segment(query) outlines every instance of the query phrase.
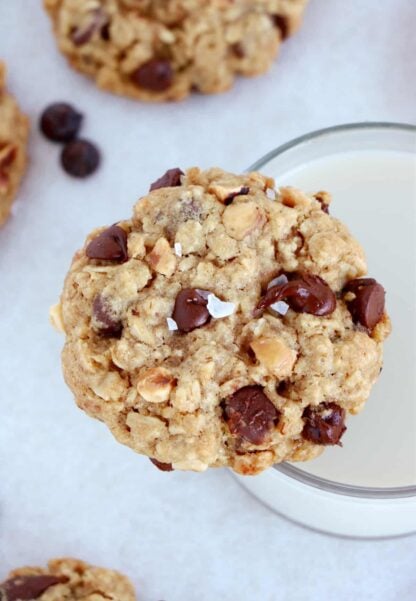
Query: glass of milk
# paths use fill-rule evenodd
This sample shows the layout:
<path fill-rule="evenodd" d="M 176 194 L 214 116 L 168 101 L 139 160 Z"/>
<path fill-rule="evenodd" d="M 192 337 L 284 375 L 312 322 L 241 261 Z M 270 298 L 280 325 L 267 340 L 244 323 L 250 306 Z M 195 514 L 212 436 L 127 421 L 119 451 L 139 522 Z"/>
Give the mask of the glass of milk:
<path fill-rule="evenodd" d="M 328 190 L 333 196 L 330 213 L 344 222 L 366 250 L 370 277 L 376 278 L 386 289 L 387 308 L 392 320 L 393 332 L 385 344 L 384 369 L 362 413 L 349 419 L 342 447 L 327 447 L 322 456 L 309 462 L 277 465 L 256 477 L 239 477 L 241 484 L 272 509 L 288 518 L 311 528 L 336 535 L 364 538 L 390 537 L 416 532 L 416 126 L 385 123 L 364 123 L 334 127 L 303 136 L 269 153 L 250 168 L 275 178 L 277 186 L 292 185 L 307 191 Z"/>

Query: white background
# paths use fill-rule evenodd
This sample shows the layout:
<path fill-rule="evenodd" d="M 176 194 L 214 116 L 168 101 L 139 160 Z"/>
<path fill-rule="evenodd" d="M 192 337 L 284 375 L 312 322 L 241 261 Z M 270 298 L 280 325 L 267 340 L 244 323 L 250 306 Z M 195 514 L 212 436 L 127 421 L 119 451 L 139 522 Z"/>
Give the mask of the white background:
<path fill-rule="evenodd" d="M 183 473 L 163 474 L 154 469 L 147 460 L 116 444 L 104 426 L 84 416 L 75 406 L 60 374 L 59 355 L 62 339 L 47 324 L 48 307 L 57 299 L 72 254 L 92 227 L 130 216 L 131 205 L 165 169 L 173 166 L 218 165 L 231 170 L 241 170 L 275 146 L 307 131 L 348 121 L 373 120 L 415 121 L 416 0 L 312 0 L 301 32 L 283 46 L 280 59 L 269 74 L 255 80 L 240 80 L 231 92 L 214 98 L 197 96 L 178 105 L 143 105 L 102 93 L 82 77 L 70 70 L 55 49 L 48 22 L 37 0 L 0 0 L 0 56 L 7 60 L 10 71 L 9 83 L 33 123 L 30 147 L 31 163 L 15 214 L 0 234 L 0 401 L 1 405 L 0 522 L 0 579 L 11 568 L 25 564 L 43 564 L 49 557 L 71 555 L 125 571 L 135 581 L 140 601 L 373 601 L 413 601 L 416 597 L 416 537 L 380 542 L 339 540 L 306 531 L 272 514 L 245 493 L 225 470 L 210 471 L 202 475 Z M 57 166 L 58 148 L 42 139 L 37 132 L 38 113 L 52 100 L 70 100 L 86 113 L 84 134 L 97 142 L 105 155 L 101 171 L 88 181 L 72 181 Z"/>

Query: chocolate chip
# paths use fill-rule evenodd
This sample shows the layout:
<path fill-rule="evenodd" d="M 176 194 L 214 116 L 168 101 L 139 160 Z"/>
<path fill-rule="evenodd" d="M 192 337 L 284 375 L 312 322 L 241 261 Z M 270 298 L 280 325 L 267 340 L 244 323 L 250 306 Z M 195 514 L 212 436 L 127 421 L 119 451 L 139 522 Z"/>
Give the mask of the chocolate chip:
<path fill-rule="evenodd" d="M 318 276 L 311 274 L 294 272 L 285 274 L 289 281 L 269 288 L 254 310 L 254 316 L 258 316 L 268 307 L 278 301 L 286 301 L 292 309 L 299 313 L 308 313 L 317 316 L 324 316 L 332 314 L 336 307 L 336 297 L 334 293 L 325 281 Z"/>
<path fill-rule="evenodd" d="M 360 324 L 371 331 L 379 322 L 383 316 L 385 308 L 385 290 L 375 279 L 369 278 L 358 278 L 347 283 L 342 293 L 352 292 L 356 297 L 346 303 L 354 322 Z"/>
<path fill-rule="evenodd" d="M 210 314 L 207 308 L 207 294 L 200 290 L 191 288 L 180 290 L 176 298 L 172 318 L 176 323 L 180 332 L 187 333 L 208 323 L 210 319 Z"/>
<path fill-rule="evenodd" d="M 161 471 L 168 472 L 174 471 L 171 463 L 164 463 L 157 460 L 153 458 L 149 458 L 152 463 Z"/>
<path fill-rule="evenodd" d="M 250 189 L 246 186 L 242 186 L 239 190 L 230 193 L 224 200 L 224 204 L 227 205 L 231 204 L 235 197 L 249 194 Z"/>
<path fill-rule="evenodd" d="M 181 186 L 181 176 L 184 175 L 183 171 L 178 168 L 173 168 L 166 171 L 166 173 L 150 185 L 150 192 L 161 188 L 172 187 L 176 187 Z"/>
<path fill-rule="evenodd" d="M 281 15 L 272 15 L 273 22 L 276 27 L 280 30 L 282 40 L 284 40 L 288 37 L 289 33 L 288 22 L 287 18 Z"/>
<path fill-rule="evenodd" d="M 94 327 L 101 336 L 118 338 L 121 336 L 122 328 L 122 323 L 119 318 L 115 316 L 107 299 L 106 299 L 100 294 L 94 298 L 92 312 L 94 320 Z"/>
<path fill-rule="evenodd" d="M 325 192 L 319 192 L 314 195 L 314 197 L 321 205 L 321 210 L 327 214 L 329 214 L 329 204 L 327 201 L 328 198 L 330 198 L 329 194 Z"/>
<path fill-rule="evenodd" d="M 11 166 L 15 161 L 17 157 L 18 153 L 17 147 L 10 144 L 0 144 L 0 170 L 5 170 Z"/>
<path fill-rule="evenodd" d="M 76 28 L 70 33 L 71 40 L 75 46 L 81 46 L 89 42 L 92 37 L 96 31 L 100 29 L 108 23 L 108 19 L 102 8 L 98 8 L 91 12 L 89 22 L 85 25 L 81 27 Z"/>
<path fill-rule="evenodd" d="M 110 32 L 110 23 L 108 22 L 101 27 L 100 32 L 100 37 L 105 41 L 109 41 L 111 37 Z"/>
<path fill-rule="evenodd" d="M 233 53 L 237 58 L 241 59 L 245 58 L 246 55 L 244 47 L 242 43 L 240 42 L 236 42 L 231 45 L 231 49 Z"/>
<path fill-rule="evenodd" d="M 132 73 L 131 78 L 134 84 L 135 84 L 139 87 L 156 92 L 161 92 L 170 88 L 173 82 L 173 70 L 169 61 L 160 59 L 153 59 L 142 65 Z"/>
<path fill-rule="evenodd" d="M 48 589 L 52 586 L 68 582 L 68 578 L 63 576 L 41 575 L 31 575 L 27 576 L 18 576 L 8 580 L 0 584 L 0 597 L 1 601 L 29 601 L 37 599 Z"/>
<path fill-rule="evenodd" d="M 314 407 L 309 406 L 304 410 L 303 415 L 304 425 L 302 433 L 303 438 L 316 444 L 325 445 L 333 445 L 338 444 L 346 428 L 344 424 L 345 416 L 345 410 L 335 403 L 331 402 L 326 402 Z"/>
<path fill-rule="evenodd" d="M 127 250 L 127 235 L 124 229 L 116 225 L 113 225 L 96 236 L 88 245 L 86 249 L 86 254 L 89 258 L 93 259 L 113 261 L 121 263 L 127 261 L 128 257 Z"/>
<path fill-rule="evenodd" d="M 80 128 L 83 118 L 82 114 L 69 104 L 63 102 L 60 102 L 49 105 L 42 113 L 40 121 L 40 128 L 45 137 L 52 141 L 61 142 L 68 142 L 76 137 Z"/>
<path fill-rule="evenodd" d="M 257 385 L 250 385 L 237 390 L 234 394 L 227 398 L 222 404 L 224 418 L 227 423 L 231 433 L 244 439 L 253 444 L 258 445 L 263 443 L 270 432 L 277 424 L 280 417 L 280 413 L 275 407 L 268 397 L 264 393 L 262 387 Z"/>
<path fill-rule="evenodd" d="M 100 162 L 100 154 L 97 148 L 90 142 L 83 139 L 70 141 L 63 149 L 61 155 L 61 163 L 65 171 L 72 176 L 82 178 L 89 176 L 96 170 Z"/>
<path fill-rule="evenodd" d="M 276 387 L 276 391 L 279 395 L 284 397 L 287 395 L 290 388 L 290 384 L 288 381 L 284 380 L 278 383 Z"/>

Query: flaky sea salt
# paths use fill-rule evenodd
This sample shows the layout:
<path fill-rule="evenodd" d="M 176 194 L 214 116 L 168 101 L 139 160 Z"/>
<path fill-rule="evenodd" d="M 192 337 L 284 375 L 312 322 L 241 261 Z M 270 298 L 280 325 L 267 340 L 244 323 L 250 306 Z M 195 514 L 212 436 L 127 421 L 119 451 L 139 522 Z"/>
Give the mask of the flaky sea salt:
<path fill-rule="evenodd" d="M 177 257 L 182 257 L 182 245 L 178 242 L 174 244 L 174 251 Z"/>
<path fill-rule="evenodd" d="M 288 282 L 288 278 L 283 274 L 279 276 L 270 281 L 267 287 L 267 289 L 269 289 L 274 286 L 287 284 L 286 283 Z"/>
<path fill-rule="evenodd" d="M 278 302 L 272 304 L 269 308 L 275 311 L 281 315 L 284 316 L 287 312 L 289 308 L 289 306 L 286 302 L 282 301 L 276 301 Z"/>
<path fill-rule="evenodd" d="M 223 318 L 232 315 L 235 311 L 236 305 L 231 302 L 222 301 L 217 297 L 214 294 L 210 293 L 207 298 L 207 308 L 211 316 L 215 319 Z"/>
<path fill-rule="evenodd" d="M 178 330 L 178 326 L 175 320 L 169 317 L 168 316 L 167 321 L 168 329 L 171 331 L 176 331 Z"/>
<path fill-rule="evenodd" d="M 271 188 L 267 188 L 266 190 L 266 194 L 269 199 L 271 200 L 275 200 L 276 198 L 276 192 L 275 190 Z"/>

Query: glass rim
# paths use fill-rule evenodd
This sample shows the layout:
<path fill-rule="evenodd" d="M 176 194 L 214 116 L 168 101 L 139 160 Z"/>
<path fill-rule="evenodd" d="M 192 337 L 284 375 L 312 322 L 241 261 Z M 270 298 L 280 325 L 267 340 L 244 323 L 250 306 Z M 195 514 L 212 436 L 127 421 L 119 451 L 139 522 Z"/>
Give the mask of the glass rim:
<path fill-rule="evenodd" d="M 274 464 L 273 469 L 288 477 L 323 491 L 349 497 L 373 499 L 403 499 L 416 497 L 416 485 L 397 487 L 375 487 L 351 485 L 319 477 L 304 471 L 290 463 Z M 341 134 L 353 131 L 373 131 L 377 130 L 392 131 L 402 131 L 416 134 L 416 125 L 397 122 L 370 121 L 364 122 L 348 123 L 316 130 L 295 138 L 290 141 L 279 146 L 264 155 L 250 166 L 246 171 L 257 171 L 275 158 L 295 148 L 311 141 L 325 137 L 332 134 Z"/>
<path fill-rule="evenodd" d="M 400 131 L 405 131 L 409 133 L 416 133 L 416 125 L 408 123 L 381 121 L 366 121 L 362 122 L 352 122 L 314 130 L 303 135 L 295 138 L 279 146 L 265 154 L 246 169 L 246 172 L 258 170 L 273 159 L 302 144 L 335 133 L 341 133 L 358 130 L 375 130 L 379 129 L 389 131 L 393 130 Z"/>

